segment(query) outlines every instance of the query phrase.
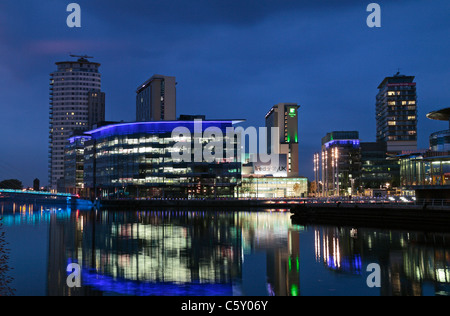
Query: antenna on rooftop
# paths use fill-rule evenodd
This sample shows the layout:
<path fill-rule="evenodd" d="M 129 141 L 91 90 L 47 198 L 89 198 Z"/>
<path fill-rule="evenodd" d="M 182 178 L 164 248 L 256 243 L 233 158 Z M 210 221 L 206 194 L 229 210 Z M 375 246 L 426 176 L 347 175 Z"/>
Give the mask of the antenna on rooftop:
<path fill-rule="evenodd" d="M 94 58 L 94 57 L 86 55 L 78 55 L 70 54 L 70 57 L 85 59 L 90 59 Z"/>

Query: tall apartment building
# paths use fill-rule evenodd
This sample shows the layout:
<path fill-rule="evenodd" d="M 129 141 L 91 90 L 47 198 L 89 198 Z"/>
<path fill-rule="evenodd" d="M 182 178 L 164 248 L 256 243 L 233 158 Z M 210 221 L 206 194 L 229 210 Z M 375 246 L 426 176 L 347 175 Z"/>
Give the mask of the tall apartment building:
<path fill-rule="evenodd" d="M 272 151 L 273 145 L 271 142 L 271 128 L 275 127 L 279 129 L 279 141 L 280 145 L 278 149 L 280 155 L 286 155 L 287 159 L 287 173 L 288 177 L 298 177 L 299 173 L 299 152 L 298 141 L 299 137 L 298 132 L 298 109 L 301 107 L 295 103 L 280 103 L 273 106 L 267 114 L 265 118 L 266 122 L 268 142 L 268 150 Z"/>
<path fill-rule="evenodd" d="M 88 61 L 89 56 L 70 56 L 79 58 L 75 61 L 56 62 L 57 70 L 50 74 L 50 115 L 49 138 L 49 186 L 54 190 L 58 190 L 58 183 L 61 188 L 65 186 L 60 182 L 64 180 L 64 155 L 65 147 L 68 143 L 68 139 L 73 135 L 74 131 L 87 130 L 91 129 L 96 123 L 105 120 L 105 96 L 101 89 L 101 75 L 99 71 L 100 64 Z"/>
<path fill-rule="evenodd" d="M 412 151 L 417 150 L 417 99 L 415 77 L 402 75 L 399 73 L 391 77 L 386 77 L 378 87 L 379 91 L 376 98 L 377 142 L 386 142 L 388 152 L 396 153 L 400 153 L 404 151 Z"/>
<path fill-rule="evenodd" d="M 175 77 L 172 77 L 160 75 L 155 75 L 138 87 L 136 93 L 136 121 L 153 121 L 176 120 L 176 81 Z"/>

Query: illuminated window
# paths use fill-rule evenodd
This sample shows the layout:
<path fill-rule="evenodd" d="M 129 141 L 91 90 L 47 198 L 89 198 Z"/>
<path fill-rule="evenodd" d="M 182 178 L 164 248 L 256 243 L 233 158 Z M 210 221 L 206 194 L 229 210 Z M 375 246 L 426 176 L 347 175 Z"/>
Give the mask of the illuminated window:
<path fill-rule="evenodd" d="M 396 124 L 396 122 L 394 121 L 388 121 L 388 125 L 391 126 L 395 126 Z"/>
<path fill-rule="evenodd" d="M 408 116 L 408 120 L 415 120 L 416 118 L 416 116 Z"/>
<path fill-rule="evenodd" d="M 394 101 L 390 101 L 389 100 L 388 105 L 396 105 L 396 102 Z"/>
<path fill-rule="evenodd" d="M 394 91 L 388 91 L 388 96 L 395 96 L 396 94 L 396 92 Z"/>

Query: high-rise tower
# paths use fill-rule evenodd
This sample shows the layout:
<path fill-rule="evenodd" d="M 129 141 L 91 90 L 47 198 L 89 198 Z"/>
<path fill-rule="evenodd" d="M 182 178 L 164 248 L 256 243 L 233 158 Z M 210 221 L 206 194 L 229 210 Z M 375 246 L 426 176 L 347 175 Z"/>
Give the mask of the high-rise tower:
<path fill-rule="evenodd" d="M 295 103 L 279 103 L 281 104 L 274 105 L 267 114 L 265 118 L 266 122 L 268 142 L 268 149 L 272 152 L 274 144 L 271 144 L 272 137 L 271 134 L 271 128 L 278 128 L 279 136 L 279 146 L 278 150 L 279 154 L 285 154 L 287 161 L 287 171 L 288 177 L 298 177 L 299 173 L 298 132 L 298 109 L 301 107 Z"/>
<path fill-rule="evenodd" d="M 54 190 L 58 189 L 58 181 L 59 187 L 63 187 L 64 173 L 64 149 L 68 142 L 68 138 L 77 130 L 89 130 L 97 123 L 105 120 L 105 96 L 101 89 L 101 75 L 99 71 L 100 64 L 88 61 L 89 56 L 77 56 L 71 55 L 71 57 L 77 57 L 77 61 L 65 61 L 56 63 L 57 70 L 50 74 L 50 112 L 49 141 L 49 186 Z"/>
<path fill-rule="evenodd" d="M 172 77 L 160 75 L 155 75 L 138 87 L 136 98 L 136 121 L 153 121 L 176 120 L 176 81 L 175 77 Z"/>
<path fill-rule="evenodd" d="M 387 148 L 388 152 L 397 152 L 417 150 L 417 101 L 415 77 L 402 75 L 399 73 L 391 77 L 386 77 L 378 87 L 379 91 L 376 98 L 377 141 L 387 143 Z"/>

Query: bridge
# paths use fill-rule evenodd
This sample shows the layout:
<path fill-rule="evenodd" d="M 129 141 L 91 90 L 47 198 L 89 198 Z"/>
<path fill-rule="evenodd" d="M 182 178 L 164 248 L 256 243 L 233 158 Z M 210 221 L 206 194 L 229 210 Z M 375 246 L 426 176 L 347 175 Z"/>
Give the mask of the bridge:
<path fill-rule="evenodd" d="M 5 201 L 23 201 L 31 203 L 44 204 L 58 204 L 65 203 L 63 204 L 71 203 L 79 198 L 80 196 L 66 193 L 58 193 L 39 191 L 20 190 L 4 189 L 0 189 L 0 202 Z"/>

